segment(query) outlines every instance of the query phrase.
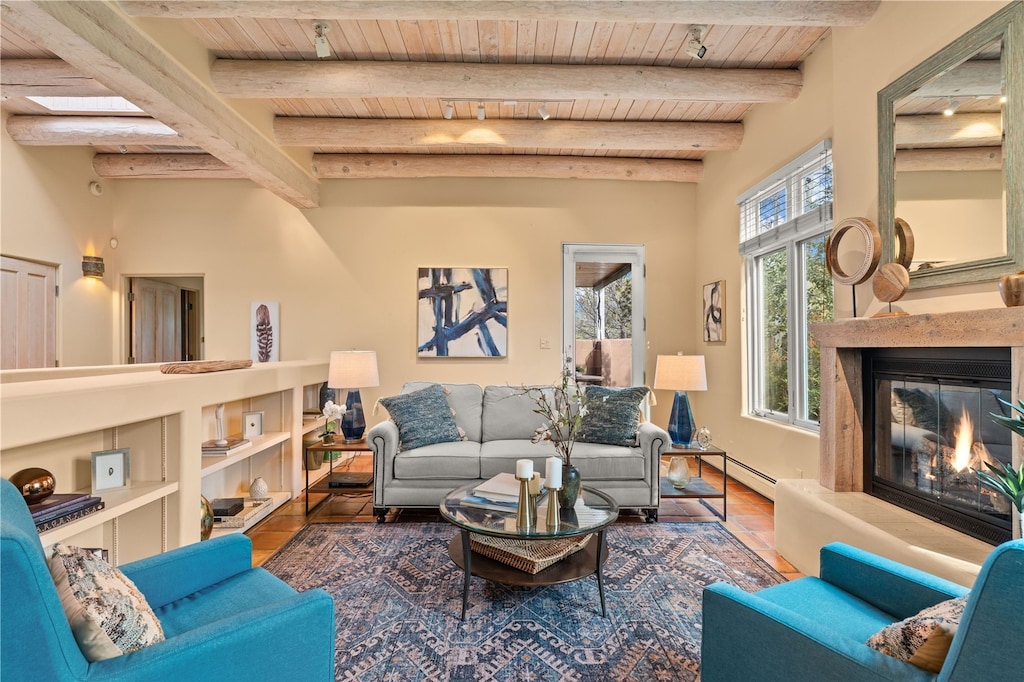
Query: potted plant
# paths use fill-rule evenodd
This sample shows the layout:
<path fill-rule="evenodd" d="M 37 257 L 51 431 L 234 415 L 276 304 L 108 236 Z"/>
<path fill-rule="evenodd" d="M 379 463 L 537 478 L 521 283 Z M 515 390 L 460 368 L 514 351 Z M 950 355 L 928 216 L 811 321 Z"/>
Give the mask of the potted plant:
<path fill-rule="evenodd" d="M 1021 527 L 1021 535 L 1024 536 L 1024 464 L 1016 472 L 1011 465 L 998 461 L 994 463 L 986 461 L 985 465 L 991 471 L 973 470 L 982 484 L 1008 498 L 1013 506 L 1017 511 Z M 1000 403 L 1009 407 L 1011 411 L 1009 416 L 990 413 L 993 421 L 1011 430 L 1024 439 L 1024 400 L 1018 400 L 1017 406 L 998 398 Z M 1013 415 L 1014 410 L 1019 414 Z"/>

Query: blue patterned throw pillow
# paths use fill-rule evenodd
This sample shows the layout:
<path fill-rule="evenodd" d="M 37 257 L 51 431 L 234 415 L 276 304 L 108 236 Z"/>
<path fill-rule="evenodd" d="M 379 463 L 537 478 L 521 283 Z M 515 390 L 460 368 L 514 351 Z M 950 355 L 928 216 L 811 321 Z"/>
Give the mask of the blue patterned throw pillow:
<path fill-rule="evenodd" d="M 581 442 L 598 443 L 631 447 L 636 445 L 636 436 L 640 418 L 640 405 L 649 390 L 645 387 L 613 388 L 598 386 L 590 386 L 585 390 L 584 405 L 587 411 L 582 420 L 577 440 Z"/>
<path fill-rule="evenodd" d="M 386 408 L 399 430 L 400 450 L 405 451 L 437 443 L 461 441 L 461 437 L 441 386 L 437 383 L 410 393 L 380 399 L 380 403 Z"/>

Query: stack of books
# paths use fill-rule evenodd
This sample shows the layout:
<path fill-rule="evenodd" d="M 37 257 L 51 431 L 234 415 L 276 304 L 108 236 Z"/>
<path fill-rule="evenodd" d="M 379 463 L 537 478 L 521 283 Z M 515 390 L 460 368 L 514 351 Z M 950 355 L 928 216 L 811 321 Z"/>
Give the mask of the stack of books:
<path fill-rule="evenodd" d="M 512 473 L 503 472 L 482 483 L 473 489 L 472 494 L 465 496 L 460 505 L 495 511 L 517 511 L 520 483 Z M 547 491 L 542 487 L 540 500 Z"/>
<path fill-rule="evenodd" d="M 202 456 L 207 457 L 212 457 L 227 456 L 249 445 L 250 441 L 248 439 L 237 437 L 227 438 L 227 443 L 222 445 L 218 445 L 216 440 L 209 440 L 202 443 Z"/>
<path fill-rule="evenodd" d="M 92 496 L 87 493 L 54 493 L 38 503 L 28 505 L 38 532 L 45 532 L 77 520 L 104 508 L 104 504 L 101 498 Z"/>

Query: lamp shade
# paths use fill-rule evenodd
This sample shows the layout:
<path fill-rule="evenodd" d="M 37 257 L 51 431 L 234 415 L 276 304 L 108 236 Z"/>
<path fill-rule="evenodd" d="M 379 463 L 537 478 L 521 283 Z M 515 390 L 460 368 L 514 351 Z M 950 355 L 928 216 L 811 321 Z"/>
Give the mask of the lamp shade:
<path fill-rule="evenodd" d="M 330 358 L 328 386 L 332 388 L 355 388 L 374 387 L 379 385 L 379 378 L 376 351 L 333 351 Z"/>
<path fill-rule="evenodd" d="M 694 356 L 678 355 L 657 355 L 655 378 L 653 388 L 680 391 L 702 391 L 707 390 L 707 383 L 705 365 L 705 357 L 701 355 Z"/>

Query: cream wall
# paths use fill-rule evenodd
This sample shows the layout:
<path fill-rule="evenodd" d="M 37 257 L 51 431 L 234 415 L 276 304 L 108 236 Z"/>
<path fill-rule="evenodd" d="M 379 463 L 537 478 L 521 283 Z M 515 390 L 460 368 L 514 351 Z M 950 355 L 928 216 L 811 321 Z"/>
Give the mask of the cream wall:
<path fill-rule="evenodd" d="M 738 212 L 734 198 L 825 137 L 832 137 L 835 185 L 834 217 L 863 216 L 878 220 L 876 101 L 878 90 L 1005 5 L 1001 2 L 883 2 L 873 20 L 861 28 L 834 28 L 830 38 L 819 44 L 803 65 L 804 88 L 794 103 L 758 106 L 744 121 L 745 137 L 739 152 L 709 154 L 705 160 L 705 174 L 697 195 L 697 249 L 702 256 L 696 263 L 691 298 L 700 298 L 700 285 L 719 279 L 727 279 L 726 343 L 708 344 L 701 343 L 696 320 L 686 329 L 692 344 L 706 354 L 709 391 L 691 396 L 697 422 L 708 424 L 715 441 L 739 461 L 773 478 L 818 478 L 819 441 L 816 434 L 745 415 L 743 263 L 737 252 Z M 900 304 L 910 312 L 1001 307 L 995 282 L 909 294 Z M 869 282 L 857 290 L 860 315 L 876 313 L 882 306 L 873 301 Z M 771 497 L 772 486 L 737 466 L 729 473 Z M 836 291 L 837 318 L 852 315 L 849 286 Z"/>

